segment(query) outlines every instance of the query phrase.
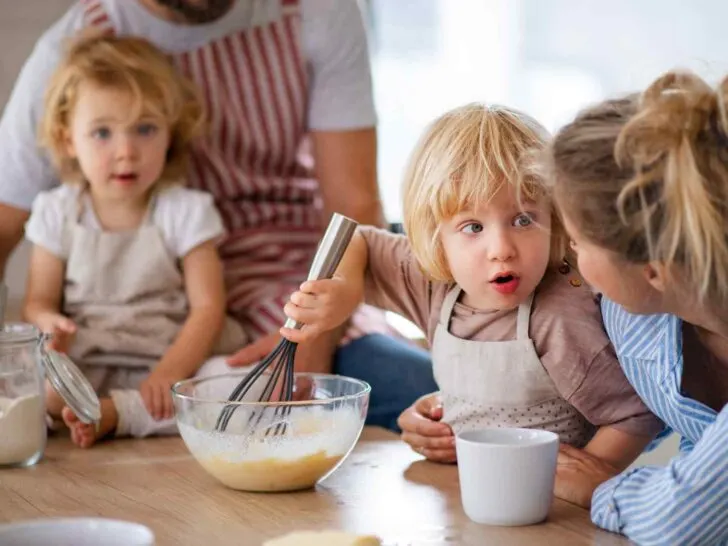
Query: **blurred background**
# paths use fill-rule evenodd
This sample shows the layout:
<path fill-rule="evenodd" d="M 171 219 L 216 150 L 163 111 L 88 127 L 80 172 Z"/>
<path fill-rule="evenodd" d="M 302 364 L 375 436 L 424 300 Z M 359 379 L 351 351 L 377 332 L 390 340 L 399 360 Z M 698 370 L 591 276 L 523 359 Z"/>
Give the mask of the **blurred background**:
<path fill-rule="evenodd" d="M 369 31 L 376 103 L 379 119 L 379 181 L 387 215 L 392 223 L 401 219 L 400 178 L 408 155 L 424 125 L 445 110 L 470 101 L 501 103 L 527 111 L 553 131 L 590 102 L 643 87 L 665 70 L 676 67 L 691 68 L 714 82 L 728 72 L 728 35 L 723 28 L 728 17 L 728 4 L 717 0 L 600 0 L 366 0 L 361 2 Z M 19 70 L 38 36 L 74 2 L 70 0 L 0 0 L 0 109 L 5 103 Z M 24 289 L 27 248 L 23 245 L 14 255 L 7 275 L 12 297 L 18 298 Z M 675 450 L 675 441 L 669 441 L 655 453 L 645 456 L 647 460 L 665 461 Z"/>
<path fill-rule="evenodd" d="M 662 72 L 674 67 L 689 68 L 714 81 L 728 72 L 728 35 L 724 35 L 724 22 L 728 17 L 728 4 L 715 0 L 606 0 L 369 0 L 363 4 L 368 18 L 377 108 L 379 116 L 380 160 L 380 182 L 389 219 L 394 221 L 400 216 L 399 181 L 408 154 L 425 124 L 445 110 L 472 101 L 501 103 L 527 111 L 552 131 L 568 120 L 582 107 L 606 97 L 644 87 Z"/>

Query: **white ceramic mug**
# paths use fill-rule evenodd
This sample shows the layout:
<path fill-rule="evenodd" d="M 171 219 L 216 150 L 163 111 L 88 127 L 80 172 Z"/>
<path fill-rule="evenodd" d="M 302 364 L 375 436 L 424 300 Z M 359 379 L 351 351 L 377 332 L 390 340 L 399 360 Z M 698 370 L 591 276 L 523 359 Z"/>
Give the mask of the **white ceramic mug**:
<path fill-rule="evenodd" d="M 462 502 L 464 510 L 470 519 L 478 523 L 508 526 L 529 525 L 543 521 L 547 516 L 552 502 L 559 438 L 555 433 L 540 430 L 513 428 L 490 428 L 459 433 L 456 438 L 456 446 Z"/>
<path fill-rule="evenodd" d="M 40 519 L 0 525 L 0 543 L 4 546 L 100 546 L 154 546 L 155 542 L 154 535 L 150 529 L 142 525 L 124 521 L 100 518 L 62 518 L 60 519 Z"/>

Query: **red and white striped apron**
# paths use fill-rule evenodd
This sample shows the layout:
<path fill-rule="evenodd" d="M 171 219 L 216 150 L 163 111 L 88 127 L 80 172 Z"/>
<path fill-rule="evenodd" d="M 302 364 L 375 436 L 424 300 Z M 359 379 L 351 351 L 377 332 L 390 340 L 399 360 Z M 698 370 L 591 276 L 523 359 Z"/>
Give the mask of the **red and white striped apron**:
<path fill-rule="evenodd" d="M 301 49 L 301 19 L 298 0 L 281 0 L 281 17 L 277 20 L 237 32 L 209 42 L 197 49 L 173 55 L 173 60 L 184 73 L 201 88 L 210 125 L 208 136 L 193 149 L 188 185 L 212 193 L 229 233 L 219 249 L 225 266 L 229 313 L 235 317 L 253 339 L 279 328 L 286 318 L 281 310 L 291 294 L 305 278 L 323 228 L 321 201 L 317 183 L 312 177 L 312 160 L 305 152 L 307 140 L 307 81 L 305 61 Z M 84 0 L 87 24 L 114 30 L 99 0 Z M 369 313 L 360 316 L 347 337 L 356 337 L 365 331 L 388 331 L 380 316 Z"/>

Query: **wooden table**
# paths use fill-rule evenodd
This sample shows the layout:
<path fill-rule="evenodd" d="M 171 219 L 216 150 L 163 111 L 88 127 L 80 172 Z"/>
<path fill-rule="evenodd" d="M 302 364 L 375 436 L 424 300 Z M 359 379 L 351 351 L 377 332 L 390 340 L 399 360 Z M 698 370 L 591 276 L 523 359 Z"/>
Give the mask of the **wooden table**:
<path fill-rule="evenodd" d="M 557 500 L 546 524 L 517 528 L 488 527 L 472 523 L 461 509 L 456 467 L 425 462 L 405 446 L 394 434 L 380 429 L 365 429 L 359 444 L 340 469 L 313 491 L 288 494 L 254 494 L 231 491 L 210 478 L 188 453 L 180 437 L 142 440 L 121 440 L 101 444 L 89 450 L 74 449 L 67 438 L 51 438 L 43 461 L 33 468 L 0 470 L 0 522 L 42 517 L 99 516 L 131 520 L 145 524 L 154 530 L 158 545 L 259 546 L 265 539 L 302 529 L 340 529 L 379 535 L 386 545 L 536 545 L 611 545 L 628 544 L 624 538 L 593 528 L 586 511 Z"/>

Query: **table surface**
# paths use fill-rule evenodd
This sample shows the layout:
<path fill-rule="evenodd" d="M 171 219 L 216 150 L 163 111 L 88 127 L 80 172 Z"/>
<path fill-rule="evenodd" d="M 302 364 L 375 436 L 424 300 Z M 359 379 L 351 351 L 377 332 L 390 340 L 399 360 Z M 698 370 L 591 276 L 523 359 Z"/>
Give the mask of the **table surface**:
<path fill-rule="evenodd" d="M 456 467 L 425 462 L 389 431 L 366 427 L 356 448 L 338 470 L 314 490 L 295 493 L 273 494 L 244 493 L 227 489 L 205 473 L 189 453 L 179 437 L 107 441 L 88 450 L 74 448 L 67 437 L 50 438 L 44 459 L 33 468 L 0 470 L 0 523 L 43 517 L 86 516 L 107 517 L 142 522 L 154 531 L 158 545 L 260 545 L 266 539 L 302 529 L 335 529 L 379 536 L 385 545 L 567 545 L 617 545 L 629 543 L 625 538 L 599 530 L 590 523 L 587 511 L 556 499 L 546 523 L 520 528 L 490 527 L 472 523 L 462 511 Z"/>

